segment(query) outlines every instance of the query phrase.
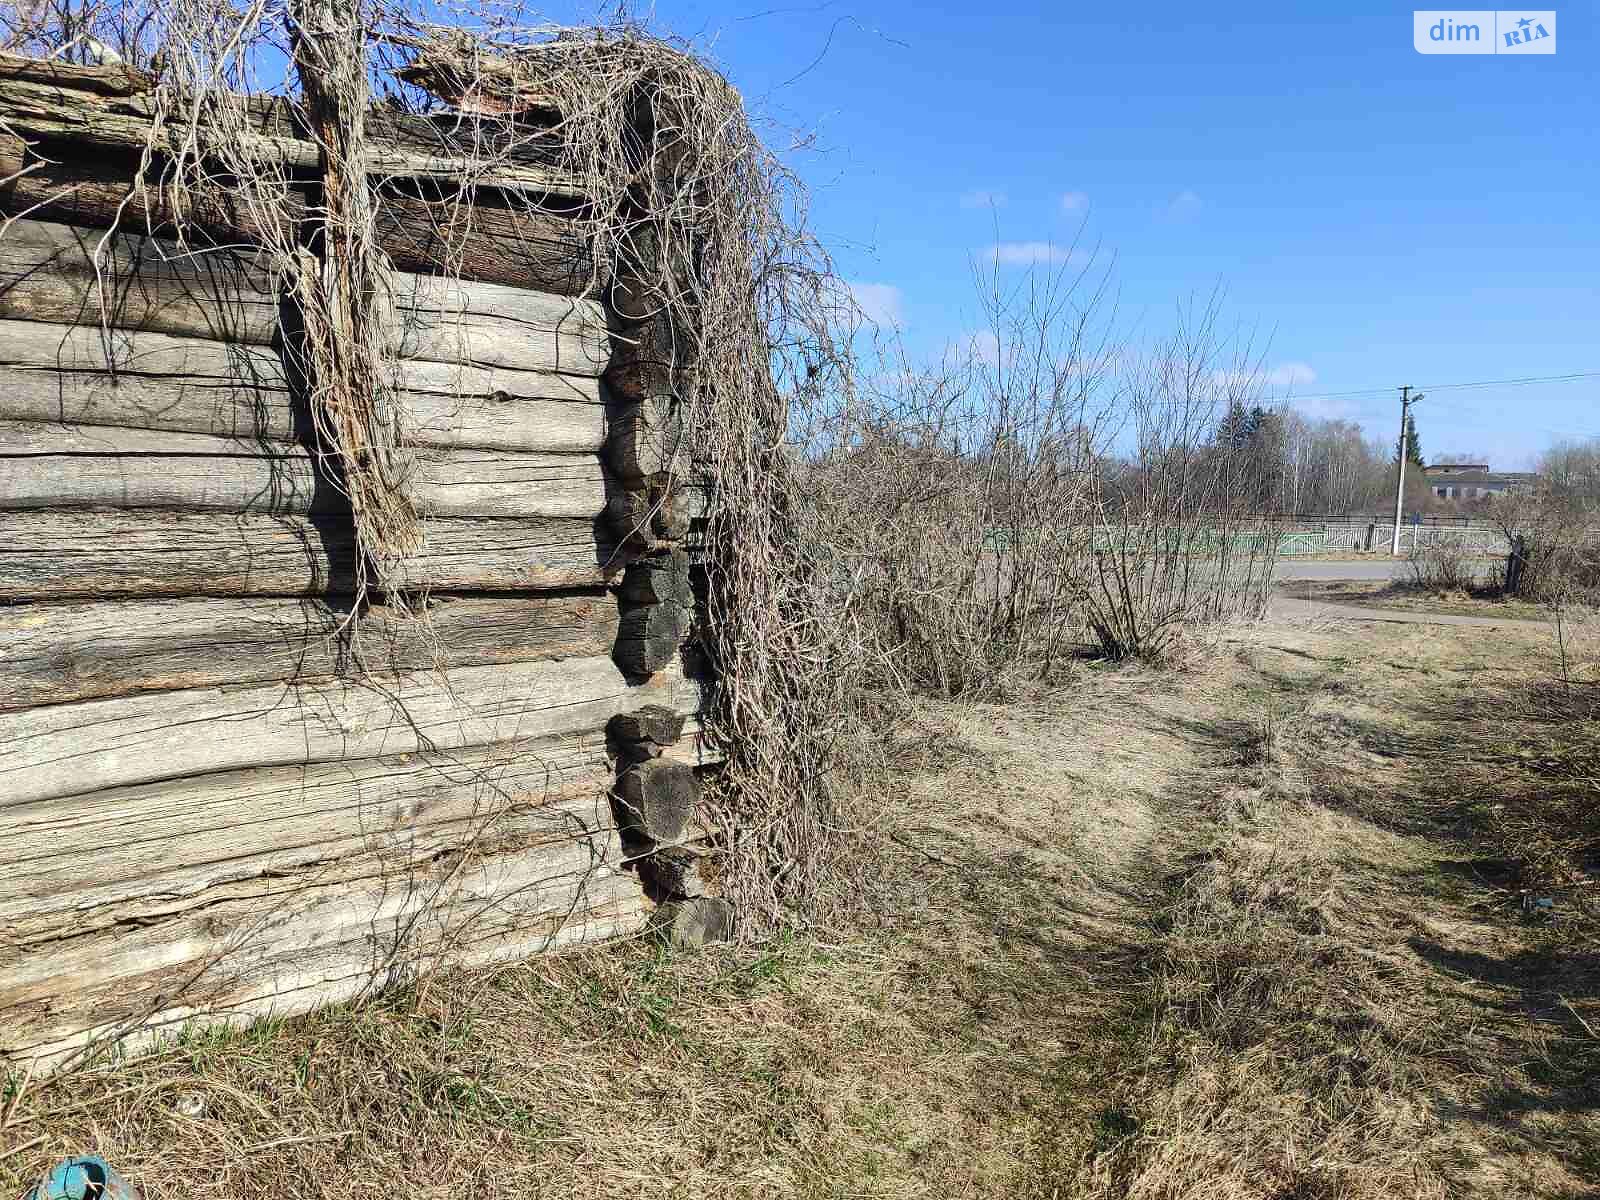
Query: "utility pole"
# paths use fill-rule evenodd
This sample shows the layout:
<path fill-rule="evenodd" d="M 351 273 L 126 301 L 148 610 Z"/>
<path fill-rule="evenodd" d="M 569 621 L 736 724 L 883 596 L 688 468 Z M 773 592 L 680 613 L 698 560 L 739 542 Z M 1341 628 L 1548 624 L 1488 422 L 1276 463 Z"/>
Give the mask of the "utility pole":
<path fill-rule="evenodd" d="M 1421 392 L 1412 397 L 1410 385 L 1401 386 L 1401 417 L 1397 456 L 1397 484 L 1394 521 L 1391 552 L 1392 557 L 1397 557 L 1399 553 L 1404 484 L 1407 453 L 1408 414 L 1410 406 L 1424 398 Z"/>

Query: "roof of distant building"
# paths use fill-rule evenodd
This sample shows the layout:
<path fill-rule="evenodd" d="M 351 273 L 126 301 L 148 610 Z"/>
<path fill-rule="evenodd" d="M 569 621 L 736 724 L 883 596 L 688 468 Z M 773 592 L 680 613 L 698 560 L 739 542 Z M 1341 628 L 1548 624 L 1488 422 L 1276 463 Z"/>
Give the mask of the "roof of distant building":
<path fill-rule="evenodd" d="M 1443 486 L 1473 485 L 1483 487 L 1507 487 L 1530 484 L 1538 480 L 1537 472 L 1491 472 L 1473 464 L 1457 472 L 1435 474 L 1429 471 L 1429 482 Z"/>

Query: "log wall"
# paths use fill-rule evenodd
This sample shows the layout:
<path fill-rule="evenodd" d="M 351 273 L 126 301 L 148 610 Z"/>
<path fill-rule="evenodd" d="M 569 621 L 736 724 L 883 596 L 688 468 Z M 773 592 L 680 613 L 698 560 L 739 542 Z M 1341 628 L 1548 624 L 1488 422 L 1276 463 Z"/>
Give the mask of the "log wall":
<path fill-rule="evenodd" d="M 640 879 L 617 819 L 620 760 L 614 721 L 644 709 L 670 715 L 675 736 L 649 752 L 679 796 L 704 756 L 696 734 L 709 683 L 681 649 L 691 630 L 683 505 L 658 503 L 669 470 L 636 395 L 615 396 L 603 378 L 630 354 L 573 218 L 582 204 L 531 137 L 489 185 L 465 193 L 425 119 L 378 115 L 373 171 L 381 245 L 390 256 L 400 403 L 411 451 L 408 493 L 424 518 L 426 545 L 410 562 L 405 587 L 428 597 L 422 619 L 383 598 L 354 612 L 355 542 L 350 505 L 283 348 L 293 338 L 285 285 L 251 246 L 260 233 L 215 197 L 188 211 L 214 238 L 184 238 L 159 193 L 133 187 L 150 124 L 149 82 L 127 68 L 78 68 L 0 58 L 0 481 L 0 1058 L 54 1058 L 101 1039 L 144 1040 L 183 1023 L 304 1009 L 445 966 L 507 960 L 570 941 L 640 930 L 655 902 Z M 313 179 L 316 147 L 278 106 L 254 107 L 254 149 Z M 508 199 L 519 187 L 552 197 L 536 214 Z"/>

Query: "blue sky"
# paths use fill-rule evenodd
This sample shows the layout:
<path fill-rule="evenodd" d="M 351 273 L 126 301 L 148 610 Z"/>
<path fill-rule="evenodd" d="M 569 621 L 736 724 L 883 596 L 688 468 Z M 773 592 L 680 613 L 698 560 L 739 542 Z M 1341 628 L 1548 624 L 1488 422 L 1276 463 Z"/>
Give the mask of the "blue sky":
<path fill-rule="evenodd" d="M 794 160 L 814 190 L 814 222 L 868 302 L 900 322 L 913 350 L 930 353 L 979 327 L 970 263 L 999 240 L 1008 259 L 1027 260 L 1081 236 L 1113 260 L 1122 320 L 1152 334 L 1168 323 L 1177 300 L 1223 287 L 1229 316 L 1267 343 L 1269 374 L 1293 382 L 1306 412 L 1359 419 L 1372 434 L 1392 435 L 1398 394 L 1323 397 L 1328 393 L 1600 371 L 1600 113 L 1595 5 L 1559 9 L 1555 56 L 1421 56 L 1412 47 L 1412 9 L 1371 3 L 1300 5 L 921 3 L 789 5 L 782 0 L 688 0 L 655 6 L 652 24 L 696 40 L 743 90 L 756 114 L 818 135 L 819 150 Z M 1416 411 L 1425 452 L 1483 451 L 1502 467 L 1522 466 L 1556 436 L 1600 435 L 1600 377 L 1562 384 L 1436 391 Z"/>

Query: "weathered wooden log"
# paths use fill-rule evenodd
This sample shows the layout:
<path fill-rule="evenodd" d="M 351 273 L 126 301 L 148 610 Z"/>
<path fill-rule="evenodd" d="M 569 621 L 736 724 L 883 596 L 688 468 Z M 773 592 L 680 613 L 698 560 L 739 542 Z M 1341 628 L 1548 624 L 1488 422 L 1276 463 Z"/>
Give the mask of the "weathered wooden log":
<path fill-rule="evenodd" d="M 677 542 L 688 535 L 691 525 L 690 510 L 684 498 L 684 490 L 673 481 L 669 487 L 643 487 L 624 488 L 621 479 L 613 489 L 607 508 L 607 520 L 618 541 L 628 543 L 646 551 L 655 550 L 663 543 Z"/>
<path fill-rule="evenodd" d="M 699 784 L 692 767 L 659 757 L 630 767 L 619 776 L 616 787 L 618 823 L 626 840 L 656 846 L 681 842 L 688 832 L 699 798 Z"/>
<path fill-rule="evenodd" d="M 317 865 L 404 850 L 420 861 L 475 843 L 480 852 L 512 842 L 532 850 L 599 839 L 602 852 L 614 831 L 603 755 L 574 739 L 538 739 L 432 754 L 400 755 L 355 762 L 249 769 L 108 789 L 0 810 L 0 868 L 8 881 L 0 896 L 0 920 L 20 939 L 51 934 L 81 936 L 115 923 L 177 915 L 216 896 Z"/>
<path fill-rule="evenodd" d="M 662 747 L 673 744 L 682 736 L 686 714 L 659 705 L 647 705 L 642 708 L 613 717 L 607 727 L 607 733 L 621 742 L 649 742 Z"/>
<path fill-rule="evenodd" d="M 282 230 L 262 227 L 261 214 L 242 202 L 239 183 L 220 174 L 201 191 L 191 191 L 179 205 L 157 169 L 145 172 L 146 187 L 135 187 L 141 168 L 141 155 L 131 149 L 124 153 L 102 151 L 86 158 L 69 146 L 30 151 L 22 139 L 0 132 L 0 215 L 61 223 L 96 229 L 116 228 L 129 233 L 174 237 L 181 231 L 190 239 L 217 244 L 232 242 L 262 242 L 280 235 L 293 242 L 296 227 L 306 214 L 304 190 L 291 184 L 276 201 Z"/>
<path fill-rule="evenodd" d="M 282 289 L 275 265 L 264 251 L 237 247 L 186 250 L 165 239 L 31 220 L 13 221 L 0 239 L 0 318 L 107 327 L 136 332 L 154 332 L 256 345 L 273 345 L 283 322 Z M 502 286 L 396 272 L 389 279 L 397 324 L 391 335 L 400 358 L 578 375 L 598 375 L 610 357 L 603 312 L 597 302 Z"/>
<path fill-rule="evenodd" d="M 680 550 L 651 555 L 628 563 L 619 591 L 625 606 L 674 604 L 684 608 L 693 604 L 689 554 Z"/>
<path fill-rule="evenodd" d="M 0 955 L 0 1051 L 15 1056 L 57 1055 L 89 1039 L 143 1032 L 124 1045 L 134 1050 L 181 1022 L 303 1011 L 444 966 L 471 966 L 525 958 L 564 943 L 636 931 L 645 909 L 637 883 L 582 844 L 535 855 L 517 847 L 483 857 L 463 872 L 452 855 L 430 864 L 399 855 L 375 864 L 367 857 L 347 867 L 316 867 L 246 889 L 237 887 L 168 919 L 156 917 L 80 937 L 29 944 Z"/>
<path fill-rule="evenodd" d="M 349 503 L 339 484 L 336 463 L 303 446 L 203 435 L 41 422 L 0 422 L 0 510 L 88 507 L 157 508 L 303 515 L 349 511 Z M 423 515 L 503 517 L 597 517 L 606 506 L 606 473 L 594 455 L 528 454 L 473 450 L 418 450 L 406 488 Z"/>
<path fill-rule="evenodd" d="M 657 604 L 623 610 L 613 656 L 619 667 L 632 677 L 645 677 L 665 668 L 674 662 L 691 628 L 690 614 L 683 606 L 675 604 Z"/>
<path fill-rule="evenodd" d="M 524 370 L 550 370 L 566 374 L 599 375 L 611 356 L 603 309 L 596 301 L 551 295 L 488 283 L 466 282 L 441 276 L 395 273 L 390 280 L 400 326 L 397 345 L 402 358 Z"/>
<path fill-rule="evenodd" d="M 0 55 L 0 122 L 18 136 L 123 151 L 151 146 L 160 152 L 174 152 L 190 133 L 190 121 L 180 117 L 155 130 L 154 80 L 128 68 L 76 67 Z M 490 131 L 471 128 L 458 137 L 460 118 L 448 113 L 431 116 L 400 115 L 378 105 L 366 114 L 370 175 L 381 178 L 403 176 L 572 197 L 582 196 L 581 181 L 549 165 L 557 153 L 557 137 L 534 129 L 518 130 L 514 140 L 488 147 L 490 154 L 480 156 L 471 142 Z M 247 129 L 229 148 L 253 160 L 312 170 L 319 165 L 319 148 L 302 127 L 292 106 L 278 97 L 238 98 Z M 201 123 L 201 143 L 204 151 L 205 125 Z"/>
<path fill-rule="evenodd" d="M 673 662 L 691 629 L 693 609 L 689 554 L 679 549 L 663 554 L 653 554 L 629 563 L 618 590 L 623 608 L 614 656 L 622 670 L 634 676 L 649 675 Z"/>
<path fill-rule="evenodd" d="M 445 678 L 428 671 L 384 679 L 381 684 L 336 680 L 149 693 L 0 713 L 0 812 L 13 805 L 117 786 L 243 768 L 345 760 L 491 744 L 508 740 L 598 731 L 613 714 L 653 701 L 693 709 L 699 704 L 697 686 L 672 670 L 642 686 L 631 686 L 607 657 L 458 667 Z"/>
<path fill-rule="evenodd" d="M 280 291 L 276 274 L 267 253 L 247 246 L 190 250 L 164 239 L 94 230 L 38 220 L 11 221 L 0 238 L 0 318 L 146 330 L 262 345 L 272 344 L 280 325 Z"/>
<path fill-rule="evenodd" d="M 377 190 L 374 240 L 396 269 L 427 274 L 448 273 L 467 279 L 565 295 L 580 295 L 593 286 L 593 260 L 587 243 L 578 235 L 571 205 L 545 212 L 525 198 L 433 187 L 416 180 L 388 180 Z M 146 187 L 135 187 L 141 166 L 139 153 L 105 153 L 82 160 L 69 145 L 30 152 L 21 140 L 0 132 L 0 215 L 167 237 L 183 232 L 191 240 L 263 242 L 277 233 L 260 225 L 260 214 L 240 202 L 238 189 L 221 176 L 177 205 L 159 167 L 145 173 Z M 304 191 L 291 185 L 274 203 L 289 238 L 306 215 Z"/>
<path fill-rule="evenodd" d="M 603 656 L 614 646 L 618 622 L 616 605 L 608 595 L 528 595 L 513 597 L 431 596 L 425 622 L 377 604 L 351 624 L 350 601 L 275 599 L 178 600 L 17 604 L 0 607 L 0 711 L 157 691 L 268 681 L 301 682 L 369 672 L 374 675 L 494 663 Z"/>
<path fill-rule="evenodd" d="M 526 198 L 500 195 L 481 189 L 431 187 L 414 180 L 394 180 L 378 189 L 375 239 L 397 270 L 426 274 L 445 274 L 463 279 L 569 296 L 583 295 L 596 286 L 594 264 L 590 246 L 578 234 L 570 205 L 552 213 L 533 209 Z"/>
<path fill-rule="evenodd" d="M 675 899 L 696 898 L 705 893 L 705 882 L 701 874 L 701 855 L 689 847 L 676 846 L 659 849 L 639 860 L 638 872 L 652 899 L 659 903 Z"/>
<path fill-rule="evenodd" d="M 699 947 L 709 943 L 731 940 L 735 934 L 735 913 L 731 904 L 723 898 L 701 897 L 671 900 L 657 908 L 650 918 L 651 928 L 672 945 L 687 948 Z"/>
<path fill-rule="evenodd" d="M 46 512 L 0 513 L 0 598 L 33 600 L 154 596 L 318 596 L 353 592 L 354 540 L 351 524 L 342 518 L 174 513 L 149 509 L 141 512 Z M 409 563 L 405 587 L 447 590 L 529 591 L 601 585 L 619 568 L 608 545 L 596 543 L 595 522 L 571 517 L 522 520 L 433 518 L 424 521 L 426 545 Z"/>
<path fill-rule="evenodd" d="M 102 332 L 99 328 L 0 320 L 0 417 L 191 432 L 274 441 L 308 441 L 311 435 L 310 412 L 294 399 L 277 350 L 151 333 Z M 406 413 L 410 440 L 417 445 L 531 451 L 596 451 L 605 443 L 606 427 L 596 380 L 581 376 L 412 362 L 400 365 L 401 403 Z"/>
<path fill-rule="evenodd" d="M 611 422 L 611 434 L 606 451 L 608 461 L 618 475 L 627 480 L 646 480 L 681 469 L 684 464 L 685 450 L 682 421 L 675 400 L 619 406 L 614 412 Z"/>

